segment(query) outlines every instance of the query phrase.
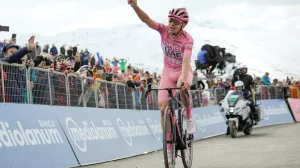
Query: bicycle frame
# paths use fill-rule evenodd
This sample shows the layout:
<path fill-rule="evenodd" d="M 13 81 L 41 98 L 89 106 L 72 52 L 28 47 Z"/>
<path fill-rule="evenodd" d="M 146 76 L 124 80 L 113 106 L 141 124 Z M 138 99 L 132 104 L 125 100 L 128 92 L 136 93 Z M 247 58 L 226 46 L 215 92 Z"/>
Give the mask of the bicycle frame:
<path fill-rule="evenodd" d="M 178 91 L 177 93 L 174 97 L 172 91 L 173 90 L 178 90 L 182 88 L 165 88 L 163 89 L 150 89 L 153 90 L 163 90 L 168 91 L 168 106 L 170 107 L 171 111 L 171 115 L 173 123 L 169 123 L 171 124 L 171 127 L 175 126 L 176 136 L 177 148 L 176 150 L 186 149 L 186 145 L 184 141 L 183 142 L 182 132 L 183 128 L 182 127 L 182 117 L 181 119 L 182 111 L 182 107 L 184 106 L 182 102 L 179 100 L 181 99 L 179 95 L 179 99 L 175 97 L 178 95 Z M 178 117 L 175 113 L 174 103 L 177 103 L 178 105 Z M 186 90 L 186 94 L 188 95 L 188 93 Z"/>

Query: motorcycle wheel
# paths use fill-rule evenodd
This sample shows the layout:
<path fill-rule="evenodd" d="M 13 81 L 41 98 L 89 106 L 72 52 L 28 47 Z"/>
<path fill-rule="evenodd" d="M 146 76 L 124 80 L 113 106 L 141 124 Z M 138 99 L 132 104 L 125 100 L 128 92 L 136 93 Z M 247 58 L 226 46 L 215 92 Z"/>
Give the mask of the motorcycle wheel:
<path fill-rule="evenodd" d="M 252 131 L 252 127 L 245 129 L 244 132 L 245 135 L 251 135 Z"/>
<path fill-rule="evenodd" d="M 229 121 L 229 126 L 230 134 L 232 138 L 236 138 L 237 136 L 238 130 L 234 121 Z"/>

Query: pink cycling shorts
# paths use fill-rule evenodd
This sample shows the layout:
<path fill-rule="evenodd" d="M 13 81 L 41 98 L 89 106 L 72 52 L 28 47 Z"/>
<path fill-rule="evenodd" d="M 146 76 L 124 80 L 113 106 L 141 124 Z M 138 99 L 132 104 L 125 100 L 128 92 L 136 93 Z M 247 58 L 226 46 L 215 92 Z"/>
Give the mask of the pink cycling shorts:
<path fill-rule="evenodd" d="M 177 81 L 182 80 L 182 69 L 177 69 L 164 67 L 162 74 L 162 76 L 159 88 L 176 88 L 177 86 Z M 159 102 L 163 101 L 168 100 L 168 92 L 164 90 L 159 90 L 158 95 L 158 100 Z M 192 70 L 190 70 L 188 77 L 188 81 L 191 87 L 193 76 Z M 173 94 L 175 97 L 176 91 L 176 90 L 173 90 Z"/>

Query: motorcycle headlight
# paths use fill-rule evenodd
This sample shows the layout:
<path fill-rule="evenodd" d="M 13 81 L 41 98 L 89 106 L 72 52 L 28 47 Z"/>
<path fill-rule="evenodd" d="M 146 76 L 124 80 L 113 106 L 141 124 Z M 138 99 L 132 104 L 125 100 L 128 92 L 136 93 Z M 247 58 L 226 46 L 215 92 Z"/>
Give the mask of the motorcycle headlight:
<path fill-rule="evenodd" d="M 230 107 L 229 110 L 230 113 L 233 113 L 234 111 L 234 107 Z"/>

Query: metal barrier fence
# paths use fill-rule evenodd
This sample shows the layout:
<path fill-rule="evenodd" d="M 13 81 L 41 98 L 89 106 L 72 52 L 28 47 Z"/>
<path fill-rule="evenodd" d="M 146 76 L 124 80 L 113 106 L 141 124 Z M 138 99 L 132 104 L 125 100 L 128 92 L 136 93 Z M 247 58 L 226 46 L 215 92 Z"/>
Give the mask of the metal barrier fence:
<path fill-rule="evenodd" d="M 4 62 L 0 62 L 0 102 L 9 103 L 24 103 L 48 105 L 63 106 L 89 107 L 100 108 L 125 109 L 151 110 L 155 110 L 159 109 L 158 96 L 158 92 L 153 90 L 146 100 L 145 95 L 145 89 L 139 88 L 131 88 L 124 84 L 120 83 L 116 83 L 100 80 L 94 80 L 93 78 L 83 77 L 73 74 L 66 74 L 58 72 L 54 72 L 49 70 L 35 67 L 31 67 L 27 70 L 24 65 L 16 64 L 9 64 Z M 220 87 L 216 89 L 196 90 L 190 91 L 192 100 L 192 107 L 204 107 L 218 104 L 226 95 L 226 91 Z M 285 90 L 290 90 L 292 98 L 300 98 L 300 92 L 299 88 L 291 87 L 289 89 L 285 87 L 265 86 L 258 86 L 260 92 L 258 95 L 258 99 L 262 100 L 267 99 L 274 99 L 283 98 L 287 91 Z M 151 86 L 154 88 L 158 86 Z"/>

